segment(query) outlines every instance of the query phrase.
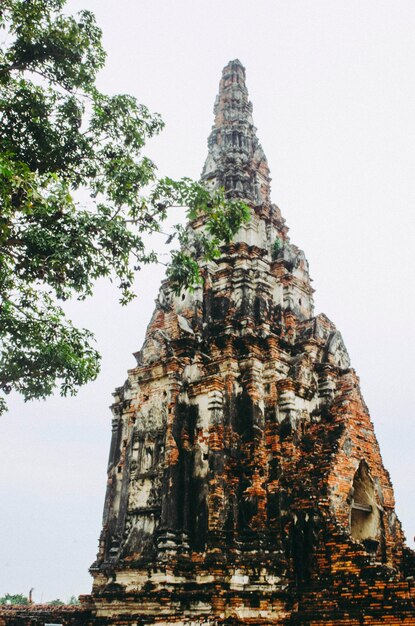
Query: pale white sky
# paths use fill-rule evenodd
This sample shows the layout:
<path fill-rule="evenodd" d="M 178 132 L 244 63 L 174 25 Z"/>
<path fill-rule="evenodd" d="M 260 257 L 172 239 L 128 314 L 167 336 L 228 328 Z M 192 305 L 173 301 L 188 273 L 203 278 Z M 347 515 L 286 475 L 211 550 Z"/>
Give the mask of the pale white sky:
<path fill-rule="evenodd" d="M 146 151 L 157 162 L 161 175 L 199 177 L 206 154 L 206 141 L 213 119 L 212 111 L 222 68 L 230 59 L 239 58 L 246 67 L 248 88 L 254 107 L 254 120 L 273 175 L 272 195 L 290 226 L 292 241 L 305 250 L 314 280 L 316 312 L 324 311 L 341 330 L 373 419 L 383 457 L 394 484 L 399 517 L 412 547 L 415 530 L 414 444 L 415 440 L 414 391 L 415 383 L 413 313 L 415 302 L 414 273 L 415 207 L 415 3 L 411 0 L 181 0 L 69 0 L 69 10 L 92 9 L 103 29 L 108 62 L 98 81 L 103 91 L 130 93 L 162 115 L 168 126 Z M 11 411 L 0 419 L 0 484 L 2 508 L 0 523 L 0 594 L 34 591 L 36 601 L 90 592 L 91 584 L 87 570 L 95 557 L 100 529 L 110 435 L 111 392 L 124 381 L 127 369 L 135 364 L 131 353 L 140 348 L 162 274 L 158 267 L 138 275 L 139 298 L 125 310 L 118 307 L 114 290 L 100 283 L 95 298 L 81 305 L 69 305 L 73 319 L 95 331 L 103 357 L 102 375 L 72 399 L 54 398 L 24 405 L 18 398 L 11 398 Z"/>

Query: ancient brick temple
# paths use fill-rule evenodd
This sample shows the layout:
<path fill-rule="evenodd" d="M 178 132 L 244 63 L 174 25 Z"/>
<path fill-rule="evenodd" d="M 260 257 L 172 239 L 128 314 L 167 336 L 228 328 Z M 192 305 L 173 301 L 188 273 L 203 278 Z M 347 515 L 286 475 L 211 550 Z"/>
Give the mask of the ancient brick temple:
<path fill-rule="evenodd" d="M 242 63 L 232 60 L 223 71 L 202 179 L 212 186 L 223 186 L 231 196 L 245 199 L 252 209 L 252 219 L 217 262 L 203 265 L 204 286 L 200 290 L 175 296 L 167 280 L 163 283 L 142 348 L 124 386 L 116 390 L 103 529 L 98 557 L 91 569 L 94 579 L 91 606 L 103 623 L 146 623 L 357 624 L 415 624 L 414 554 L 405 548 L 401 526 L 395 514 L 392 485 L 382 460 L 372 424 L 340 332 L 324 314 L 314 315 L 308 264 L 303 252 L 289 240 L 279 208 L 271 203 L 269 167 L 256 135 Z M 204 228 L 202 219 L 191 227 Z"/>
<path fill-rule="evenodd" d="M 315 315 L 307 261 L 302 251 L 290 241 L 279 208 L 271 203 L 269 168 L 254 128 L 242 64 L 234 60 L 225 67 L 214 109 L 215 117 L 202 178 L 213 186 L 224 186 L 231 196 L 245 199 L 252 209 L 252 218 L 216 262 L 203 264 L 204 288 L 175 296 L 168 281 L 163 282 L 142 348 L 124 386 L 115 391 L 107 491 L 98 558 L 91 569 L 94 580 L 92 594 L 83 599 L 83 622 L 60 619 L 62 623 L 136 625 L 206 624 L 341 625 L 415 625 L 415 555 L 404 544 L 403 532 L 395 513 L 392 485 L 382 460 L 372 424 L 340 332 L 324 314 Z M 203 219 L 191 228 L 203 228 Z"/>

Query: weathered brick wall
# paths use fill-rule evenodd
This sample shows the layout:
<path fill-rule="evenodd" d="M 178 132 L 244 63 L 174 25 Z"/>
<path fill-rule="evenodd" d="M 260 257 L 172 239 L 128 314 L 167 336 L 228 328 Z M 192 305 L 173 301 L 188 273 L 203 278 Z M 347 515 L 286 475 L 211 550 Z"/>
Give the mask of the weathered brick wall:
<path fill-rule="evenodd" d="M 46 624 L 60 624 L 63 626 L 94 626 L 94 622 L 88 609 L 77 606 L 70 607 L 66 606 L 64 607 L 45 605 L 38 605 L 34 604 L 27 606 L 6 606 L 0 607 L 0 626 L 43 626 Z"/>

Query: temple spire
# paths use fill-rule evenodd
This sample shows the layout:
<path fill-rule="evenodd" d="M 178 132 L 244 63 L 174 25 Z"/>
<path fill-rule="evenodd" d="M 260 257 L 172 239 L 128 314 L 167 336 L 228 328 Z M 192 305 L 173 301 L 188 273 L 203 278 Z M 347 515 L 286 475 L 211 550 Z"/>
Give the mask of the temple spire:
<path fill-rule="evenodd" d="M 236 59 L 228 63 L 223 70 L 219 91 L 214 108 L 215 121 L 208 142 L 208 155 L 202 173 L 202 179 L 210 182 L 214 186 L 223 186 L 230 196 L 244 199 L 254 206 L 266 205 L 270 204 L 270 180 L 268 164 L 265 155 L 256 135 L 256 129 L 253 124 L 252 113 L 252 104 L 248 98 L 248 93 L 245 81 L 245 69 L 240 61 Z"/>

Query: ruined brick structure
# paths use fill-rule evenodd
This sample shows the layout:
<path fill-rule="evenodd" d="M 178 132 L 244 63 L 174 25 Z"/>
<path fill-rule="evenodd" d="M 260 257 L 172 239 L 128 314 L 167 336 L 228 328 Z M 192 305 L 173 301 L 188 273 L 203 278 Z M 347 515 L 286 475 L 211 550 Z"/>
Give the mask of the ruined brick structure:
<path fill-rule="evenodd" d="M 167 280 L 163 282 L 142 348 L 124 386 L 115 391 L 107 491 L 98 558 L 91 569 L 94 580 L 92 595 L 83 599 L 85 625 L 129 624 L 192 625 L 242 624 L 371 626 L 396 624 L 415 625 L 414 554 L 405 547 L 401 526 L 395 514 L 393 491 L 361 392 L 340 332 L 324 314 L 314 315 L 313 296 L 305 254 L 291 242 L 279 208 L 270 202 L 270 178 L 266 158 L 256 136 L 245 81 L 245 71 L 238 60 L 225 66 L 215 107 L 215 118 L 202 177 L 211 186 L 224 186 L 231 196 L 245 199 L 252 209 L 252 218 L 216 262 L 202 264 L 203 288 L 175 296 Z M 204 228 L 202 219 L 191 228 Z"/>

